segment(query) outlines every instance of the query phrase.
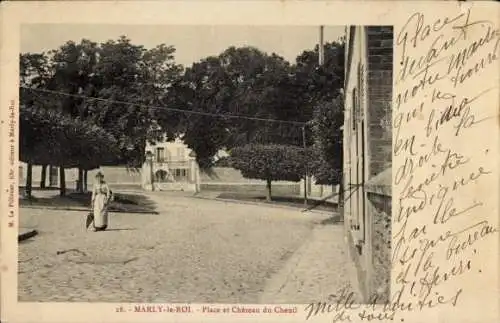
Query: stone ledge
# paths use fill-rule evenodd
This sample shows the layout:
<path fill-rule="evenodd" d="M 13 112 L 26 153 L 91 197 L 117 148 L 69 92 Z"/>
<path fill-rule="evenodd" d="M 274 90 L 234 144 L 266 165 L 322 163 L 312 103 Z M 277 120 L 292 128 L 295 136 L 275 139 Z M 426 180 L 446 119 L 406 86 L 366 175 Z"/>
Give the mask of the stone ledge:
<path fill-rule="evenodd" d="M 373 193 L 388 196 L 392 196 L 392 168 L 390 167 L 373 177 L 368 180 L 365 184 L 365 191 L 369 193 Z"/>

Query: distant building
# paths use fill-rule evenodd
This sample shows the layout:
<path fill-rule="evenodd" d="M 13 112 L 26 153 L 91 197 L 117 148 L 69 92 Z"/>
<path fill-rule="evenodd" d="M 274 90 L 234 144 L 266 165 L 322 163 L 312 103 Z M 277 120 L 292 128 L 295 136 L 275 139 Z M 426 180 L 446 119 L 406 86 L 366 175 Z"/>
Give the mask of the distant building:
<path fill-rule="evenodd" d="M 351 255 L 357 267 L 361 291 L 366 302 L 370 302 L 371 296 L 378 295 L 377 303 L 384 303 L 388 301 L 390 293 L 391 249 L 391 183 L 392 141 L 391 124 L 393 65 L 393 27 L 371 27 L 353 26 L 347 28 L 346 47 L 346 59 L 344 141 L 344 163 L 343 167 L 345 195 L 343 209 L 344 222 Z"/>
<path fill-rule="evenodd" d="M 147 160 L 142 169 L 143 179 L 143 187 L 147 189 L 151 189 L 151 172 L 153 176 L 153 183 L 155 183 L 155 188 L 162 190 L 179 190 L 198 191 L 200 177 L 199 170 L 194 153 L 182 140 L 178 139 L 174 141 L 163 141 L 152 144 L 147 144 L 145 149 L 147 154 L 149 151 L 152 155 L 152 170 Z"/>

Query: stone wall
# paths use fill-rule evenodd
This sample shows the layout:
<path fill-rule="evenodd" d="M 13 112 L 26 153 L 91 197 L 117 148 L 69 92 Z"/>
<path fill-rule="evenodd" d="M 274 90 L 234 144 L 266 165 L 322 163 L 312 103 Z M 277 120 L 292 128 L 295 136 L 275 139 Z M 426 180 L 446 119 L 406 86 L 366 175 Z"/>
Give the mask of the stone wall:
<path fill-rule="evenodd" d="M 211 175 L 201 173 L 201 190 L 218 191 L 245 192 L 245 193 L 265 195 L 267 191 L 266 182 L 261 180 L 249 179 L 244 178 L 239 171 L 229 168 L 216 167 L 212 169 Z M 125 167 L 114 166 L 108 167 L 100 167 L 105 176 L 106 181 L 111 185 L 127 185 L 141 187 L 142 185 L 141 169 L 129 169 Z M 291 182 L 277 181 L 272 183 L 272 190 L 274 195 L 295 196 L 300 195 L 300 183 L 296 182 Z M 72 189 L 76 187 L 76 182 L 78 178 L 78 170 L 73 168 L 65 170 L 66 182 L 67 188 Z M 36 188 L 40 186 L 41 174 L 41 166 L 33 166 L 32 171 L 32 179 L 33 187 Z M 173 186 L 185 185 L 181 188 L 187 191 L 192 191 L 192 185 L 182 184 L 164 184 L 158 183 L 160 189 L 171 190 Z M 26 165 L 20 162 L 20 180 L 19 185 L 24 187 L 26 176 Z M 98 170 L 97 169 L 88 172 L 88 183 L 89 187 L 93 183 L 94 177 Z M 49 185 L 49 172 L 47 169 L 47 188 Z M 55 186 L 59 187 L 59 181 Z"/>
<path fill-rule="evenodd" d="M 369 295 L 377 294 L 377 303 L 386 303 L 389 301 L 390 293 L 391 257 L 391 196 L 377 194 L 368 192 L 368 211 L 372 220 L 372 234 L 371 238 L 372 260 L 372 266 L 371 277 L 367 287 Z"/>
<path fill-rule="evenodd" d="M 267 188 L 265 183 L 242 183 L 238 184 L 232 183 L 212 183 L 206 182 L 200 184 L 200 191 L 228 192 L 237 193 L 244 193 L 248 195 L 265 196 L 267 192 Z M 272 194 L 275 196 L 299 196 L 300 192 L 300 183 L 290 183 L 272 182 Z"/>
<path fill-rule="evenodd" d="M 207 173 L 201 173 L 200 176 L 201 180 L 200 191 L 207 191 L 231 192 L 240 193 L 245 193 L 251 195 L 265 195 L 267 191 L 266 181 L 255 179 L 244 178 L 239 170 L 228 167 L 214 167 Z M 272 191 L 273 195 L 292 196 L 298 196 L 301 191 L 301 184 L 298 182 L 276 181 L 272 183 Z"/>
<path fill-rule="evenodd" d="M 108 167 L 101 167 L 101 171 L 104 173 L 106 181 L 110 184 L 117 184 L 136 185 L 140 186 L 142 182 L 141 173 L 139 169 L 129 169 L 125 167 L 113 166 Z M 65 177 L 68 188 L 72 188 L 75 185 L 78 178 L 78 169 L 74 168 L 65 170 Z M 42 167 L 37 165 L 32 167 L 32 183 L 34 188 L 39 187 L 41 179 L 41 173 Z M 19 185 L 24 186 L 26 178 L 26 164 L 20 162 L 19 169 Z M 88 172 L 88 184 L 90 185 L 94 182 L 94 177 L 99 170 L 97 169 Z M 49 185 L 49 170 L 47 167 L 47 176 L 46 181 L 48 187 Z M 60 186 L 58 181 L 56 186 Z"/>
<path fill-rule="evenodd" d="M 392 98 L 393 76 L 393 26 L 378 26 L 376 27 L 367 27 L 367 58 L 368 62 L 367 81 L 368 110 L 367 114 L 368 122 L 368 145 L 367 149 L 369 176 L 365 189 L 367 193 L 367 216 L 370 220 L 370 235 L 365 243 L 370 244 L 368 259 L 371 266 L 367 289 L 370 298 L 373 294 L 377 294 L 377 303 L 384 303 L 388 301 L 390 296 L 391 248 L 391 194 L 390 189 L 392 179 L 391 175 L 392 155 Z"/>
<path fill-rule="evenodd" d="M 338 199 L 339 185 L 327 185 L 315 184 L 314 176 L 308 179 L 308 185 L 306 185 L 307 189 L 307 197 L 315 199 L 322 199 L 334 203 L 338 203 Z M 302 179 L 299 186 L 300 188 L 300 196 L 304 196 L 304 180 Z"/>

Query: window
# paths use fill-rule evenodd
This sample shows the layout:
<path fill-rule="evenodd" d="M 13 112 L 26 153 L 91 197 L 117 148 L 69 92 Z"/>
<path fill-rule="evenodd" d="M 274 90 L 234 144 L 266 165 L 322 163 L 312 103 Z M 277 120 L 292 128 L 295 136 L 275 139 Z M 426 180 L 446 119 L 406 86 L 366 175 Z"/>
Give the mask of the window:
<path fill-rule="evenodd" d="M 160 163 L 165 162 L 165 149 L 163 147 L 159 147 L 157 148 L 156 149 L 156 161 Z"/>

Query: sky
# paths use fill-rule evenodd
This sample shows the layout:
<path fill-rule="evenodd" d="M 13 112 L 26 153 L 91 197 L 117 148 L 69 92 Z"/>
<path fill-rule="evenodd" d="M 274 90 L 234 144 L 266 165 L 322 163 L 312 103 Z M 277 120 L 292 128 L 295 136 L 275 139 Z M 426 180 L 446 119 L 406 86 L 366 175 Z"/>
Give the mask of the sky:
<path fill-rule="evenodd" d="M 21 53 L 37 53 L 55 49 L 70 40 L 77 42 L 84 38 L 96 42 L 102 42 L 112 39 L 116 39 L 125 34 L 135 45 L 142 45 L 149 49 L 161 44 L 172 45 L 176 48 L 176 62 L 188 66 L 207 56 L 219 54 L 230 46 L 254 46 L 267 53 L 276 53 L 291 62 L 304 50 L 313 48 L 319 41 L 319 26 L 205 26 L 169 25 L 84 25 L 52 24 L 35 24 L 21 26 Z M 345 32 L 344 26 L 324 26 L 324 42 L 337 41 Z"/>

